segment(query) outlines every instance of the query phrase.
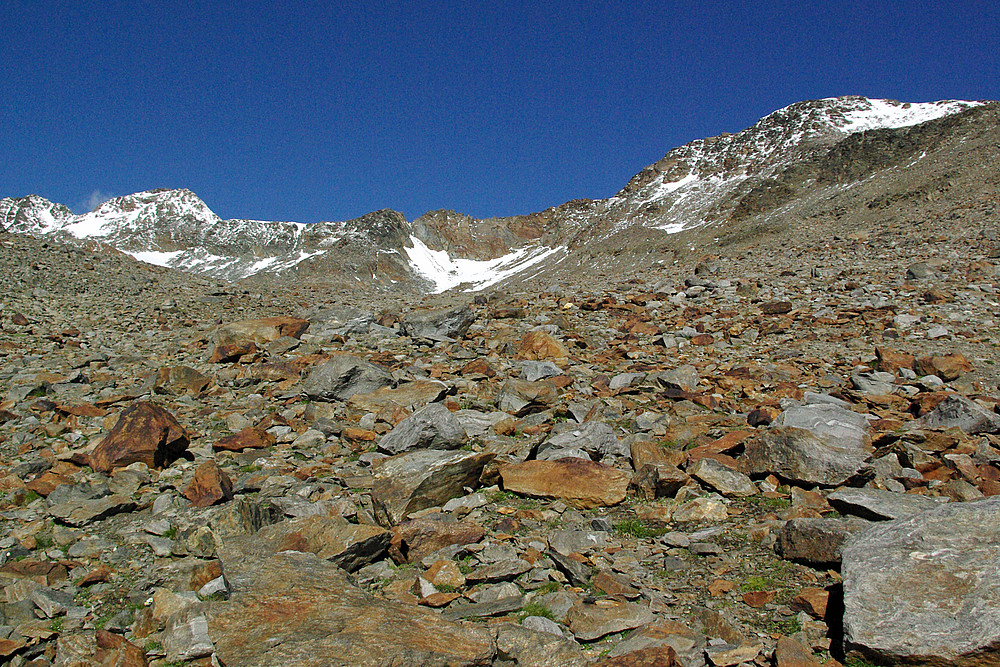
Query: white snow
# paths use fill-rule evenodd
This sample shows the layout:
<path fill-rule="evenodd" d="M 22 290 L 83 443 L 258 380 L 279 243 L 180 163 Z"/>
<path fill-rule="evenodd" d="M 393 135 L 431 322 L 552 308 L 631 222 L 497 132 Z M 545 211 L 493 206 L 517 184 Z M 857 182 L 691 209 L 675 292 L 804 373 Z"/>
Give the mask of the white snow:
<path fill-rule="evenodd" d="M 881 99 L 866 99 L 861 106 L 868 107 L 845 112 L 844 116 L 848 121 L 846 125 L 838 126 L 841 131 L 853 133 L 874 129 L 902 128 L 918 124 L 960 112 L 972 107 L 979 106 L 978 102 L 952 100 L 926 103 L 902 103 Z"/>
<path fill-rule="evenodd" d="M 527 268 L 540 262 L 558 252 L 567 250 L 564 246 L 553 248 L 542 246 L 523 248 L 498 258 L 489 260 L 452 259 L 446 251 L 433 251 L 416 237 L 410 236 L 413 247 L 404 249 L 415 272 L 435 285 L 434 293 L 439 293 L 463 283 L 471 283 L 470 291 L 480 290 L 497 283 Z"/>
<path fill-rule="evenodd" d="M 129 255 L 142 262 L 149 264 L 166 267 L 171 266 L 170 261 L 184 253 L 184 251 L 173 251 L 169 252 L 151 251 L 144 251 L 136 252 L 124 251 Z"/>

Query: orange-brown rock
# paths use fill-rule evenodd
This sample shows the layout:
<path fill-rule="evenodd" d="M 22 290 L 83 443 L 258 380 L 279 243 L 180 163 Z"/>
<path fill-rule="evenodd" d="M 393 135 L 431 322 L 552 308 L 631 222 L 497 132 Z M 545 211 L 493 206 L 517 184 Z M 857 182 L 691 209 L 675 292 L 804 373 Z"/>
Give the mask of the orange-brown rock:
<path fill-rule="evenodd" d="M 207 507 L 233 498 L 232 482 L 226 473 L 222 471 L 214 460 L 208 460 L 201 464 L 196 470 L 194 478 L 190 484 L 184 492 L 185 497 L 196 507 Z"/>
<path fill-rule="evenodd" d="M 552 461 L 533 460 L 501 467 L 500 472 L 504 490 L 516 493 L 533 496 L 561 499 L 568 504 L 581 509 L 615 505 L 625 498 L 631 476 L 621 470 L 583 459 L 569 458 Z"/>
<path fill-rule="evenodd" d="M 266 431 L 262 429 L 254 427 L 247 427 L 236 433 L 222 438 L 213 444 L 213 449 L 239 452 L 249 449 L 258 449 L 265 448 L 274 444 L 276 438 Z"/>
<path fill-rule="evenodd" d="M 160 368 L 157 375 L 156 386 L 157 392 L 166 393 L 198 395 L 208 386 L 210 379 L 195 369 L 185 366 Z"/>
<path fill-rule="evenodd" d="M 814 658 L 812 651 L 809 647 L 796 640 L 789 637 L 780 637 L 777 643 L 774 653 L 774 661 L 775 667 L 821 667 L 822 663 Z"/>
<path fill-rule="evenodd" d="M 609 657 L 594 663 L 592 667 L 681 667 L 682 663 L 678 660 L 675 650 L 669 646 L 658 646 L 635 650 L 616 657 Z"/>
<path fill-rule="evenodd" d="M 794 611 L 804 611 L 814 618 L 821 620 L 825 620 L 829 597 L 829 592 L 821 588 L 807 587 L 802 589 L 792 600 L 791 606 Z"/>
<path fill-rule="evenodd" d="M 285 316 L 278 316 L 260 319 L 240 321 L 227 324 L 219 327 L 217 331 L 217 345 L 224 345 L 245 341 L 252 341 L 259 344 L 265 344 L 283 336 L 298 338 L 309 326 L 308 320 Z"/>
<path fill-rule="evenodd" d="M 935 375 L 945 381 L 953 381 L 963 374 L 974 371 L 972 366 L 961 353 L 953 353 L 945 355 L 922 357 L 917 359 L 914 365 L 916 372 L 921 375 Z"/>
<path fill-rule="evenodd" d="M 116 667 L 145 667 L 149 664 L 146 659 L 144 650 L 119 635 L 99 628 L 96 632 L 96 650 L 94 656 L 97 665 L 112 665 Z"/>
<path fill-rule="evenodd" d="M 875 352 L 878 362 L 878 369 L 883 372 L 896 373 L 902 368 L 913 369 L 915 360 L 913 355 L 892 350 L 882 347 L 876 347 Z"/>
<path fill-rule="evenodd" d="M 255 353 L 258 349 L 256 344 L 252 341 L 241 341 L 233 343 L 216 345 L 208 360 L 211 363 L 229 363 L 237 361 L 246 355 Z"/>
<path fill-rule="evenodd" d="M 89 463 L 95 471 L 107 473 L 117 467 L 123 467 L 139 461 L 152 468 L 163 468 L 180 456 L 188 447 L 189 439 L 185 430 L 167 410 L 148 402 L 137 402 L 122 412 L 112 430 L 89 455 Z"/>
<path fill-rule="evenodd" d="M 518 355 L 522 358 L 530 360 L 539 360 L 565 358 L 569 356 L 569 352 L 565 345 L 544 331 L 529 331 L 523 337 L 518 348 Z"/>

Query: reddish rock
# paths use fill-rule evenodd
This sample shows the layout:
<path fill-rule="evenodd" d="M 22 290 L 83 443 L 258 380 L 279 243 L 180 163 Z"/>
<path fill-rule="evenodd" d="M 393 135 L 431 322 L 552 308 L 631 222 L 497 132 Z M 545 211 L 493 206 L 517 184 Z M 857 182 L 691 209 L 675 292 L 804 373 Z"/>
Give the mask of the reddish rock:
<path fill-rule="evenodd" d="M 151 468 L 163 468 L 179 457 L 188 447 L 189 439 L 184 429 L 168 411 L 150 402 L 138 402 L 123 411 L 112 430 L 91 453 L 88 462 L 95 471 L 107 473 L 117 467 L 124 467 L 140 461 Z"/>
<path fill-rule="evenodd" d="M 582 459 L 571 458 L 552 461 L 533 460 L 501 467 L 500 472 L 504 490 L 526 495 L 560 499 L 568 504 L 580 509 L 614 505 L 624 500 L 631 476 L 618 469 Z"/>
<path fill-rule="evenodd" d="M 201 464 L 196 470 L 194 478 L 190 484 L 184 492 L 185 497 L 196 507 L 207 507 L 233 498 L 232 482 L 226 473 L 222 471 L 214 460 L 209 460 Z"/>
<path fill-rule="evenodd" d="M 418 562 L 426 556 L 444 547 L 455 544 L 463 545 L 477 543 L 482 539 L 485 533 L 482 527 L 470 521 L 454 521 L 447 515 L 439 513 L 401 523 L 393 528 L 394 537 L 393 544 L 403 562 Z"/>
<path fill-rule="evenodd" d="M 806 587 L 801 590 L 792 600 L 791 607 L 794 611 L 804 611 L 812 617 L 820 620 L 824 620 L 826 616 L 827 607 L 829 600 L 829 592 L 822 588 Z"/>
<path fill-rule="evenodd" d="M 760 305 L 761 312 L 766 315 L 777 315 L 789 313 L 792 309 L 792 303 L 787 301 L 780 301 L 776 302 L 765 303 Z"/>
<path fill-rule="evenodd" d="M 878 362 L 878 370 L 896 374 L 901 368 L 914 369 L 915 356 L 895 351 L 882 347 L 876 347 L 875 352 Z"/>
<path fill-rule="evenodd" d="M 945 381 L 953 381 L 965 373 L 972 372 L 974 368 L 960 352 L 946 355 L 922 357 L 917 359 L 914 365 L 915 371 L 920 375 L 934 375 Z"/>
<path fill-rule="evenodd" d="M 698 346 L 707 346 L 712 344 L 715 342 L 715 338 L 710 334 L 699 334 L 694 336 L 690 340 L 690 344 Z"/>
<path fill-rule="evenodd" d="M 309 325 L 308 320 L 285 316 L 277 316 L 253 320 L 248 320 L 230 323 L 219 327 L 216 334 L 218 345 L 222 346 L 239 342 L 250 341 L 260 344 L 265 344 L 284 336 L 298 338 L 305 332 Z"/>
<path fill-rule="evenodd" d="M 649 647 L 630 652 L 616 657 L 606 658 L 595 663 L 591 667 L 682 667 L 682 663 L 678 660 L 675 650 L 669 646 L 661 646 L 657 647 Z"/>
<path fill-rule="evenodd" d="M 812 651 L 809 647 L 789 637 L 780 637 L 775 648 L 774 655 L 774 659 L 775 667 L 821 667 L 821 663 L 814 658 Z"/>
<path fill-rule="evenodd" d="M 116 667 L 146 667 L 148 663 L 144 651 L 121 636 L 98 628 L 96 632 L 96 642 L 97 648 L 94 657 L 98 665 L 112 665 Z"/>
<path fill-rule="evenodd" d="M 230 363 L 240 360 L 243 356 L 257 352 L 257 345 L 252 341 L 241 341 L 239 342 L 222 345 L 217 345 L 213 350 L 208 360 L 211 363 Z"/>
<path fill-rule="evenodd" d="M 518 353 L 521 358 L 532 360 L 539 360 L 564 358 L 569 356 L 569 352 L 565 345 L 544 331 L 529 331 L 523 336 L 518 349 Z"/>
<path fill-rule="evenodd" d="M 744 603 L 753 608 L 759 608 L 771 602 L 776 598 L 776 591 L 752 591 L 746 593 L 742 596 Z"/>
<path fill-rule="evenodd" d="M 157 375 L 156 388 L 161 393 L 168 393 L 198 395 L 209 385 L 210 379 L 195 369 L 185 366 L 160 368 Z"/>
<path fill-rule="evenodd" d="M 246 427 L 237 433 L 220 439 L 213 444 L 213 449 L 239 452 L 249 449 L 258 449 L 265 448 L 274 444 L 276 438 L 266 431 L 262 429 L 254 427 Z"/>

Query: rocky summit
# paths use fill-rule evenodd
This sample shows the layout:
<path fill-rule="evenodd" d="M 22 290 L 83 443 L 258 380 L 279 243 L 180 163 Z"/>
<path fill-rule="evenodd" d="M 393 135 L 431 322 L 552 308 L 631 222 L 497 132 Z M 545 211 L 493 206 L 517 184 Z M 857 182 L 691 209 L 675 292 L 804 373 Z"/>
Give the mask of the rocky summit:
<path fill-rule="evenodd" d="M 761 666 L 988 665 L 1000 663 L 1000 528 L 996 498 L 1000 493 L 1000 110 L 996 103 L 905 104 L 843 97 L 791 105 L 744 131 L 675 148 L 608 200 L 572 202 L 538 214 L 483 221 L 444 211 L 409 222 L 391 211 L 319 226 L 220 220 L 187 191 L 152 191 L 113 200 L 83 217 L 35 196 L 0 201 L 0 660 L 14 666 L 141 665 Z M 433 275 L 428 258 L 454 267 Z"/>

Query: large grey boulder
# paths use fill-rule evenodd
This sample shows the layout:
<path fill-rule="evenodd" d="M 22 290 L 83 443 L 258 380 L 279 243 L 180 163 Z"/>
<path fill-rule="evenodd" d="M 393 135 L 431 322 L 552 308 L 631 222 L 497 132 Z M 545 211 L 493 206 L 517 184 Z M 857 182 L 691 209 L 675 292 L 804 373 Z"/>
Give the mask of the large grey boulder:
<path fill-rule="evenodd" d="M 793 406 L 783 411 L 772 423 L 771 427 L 792 427 L 807 430 L 823 441 L 831 444 L 835 443 L 846 448 L 862 449 L 868 444 L 870 425 L 865 416 L 834 404 L 822 403 L 811 403 L 805 405 Z"/>
<path fill-rule="evenodd" d="M 484 466 L 496 455 L 491 453 L 433 450 L 417 450 L 379 460 L 373 467 L 374 477 L 372 493 L 376 518 L 382 525 L 391 526 L 401 522 L 408 514 L 430 507 L 439 506 L 451 499 L 465 494 L 464 487 L 476 487 Z"/>
<path fill-rule="evenodd" d="M 969 434 L 988 433 L 1000 433 L 1000 415 L 989 412 L 969 398 L 954 393 L 945 398 L 929 413 L 911 423 L 916 427 L 944 429 L 956 427 Z"/>
<path fill-rule="evenodd" d="M 787 521 L 777 535 L 776 550 L 781 557 L 815 566 L 835 566 L 841 563 L 843 546 L 851 536 L 867 529 L 872 524 L 860 519 L 851 517 L 846 519 L 834 518 L 795 518 Z"/>
<path fill-rule="evenodd" d="M 746 475 L 732 469 L 713 459 L 705 458 L 697 461 L 690 466 L 687 471 L 690 475 L 727 497 L 745 497 L 757 494 L 759 490 Z"/>
<path fill-rule="evenodd" d="M 763 431 L 746 441 L 744 456 L 741 461 L 747 474 L 775 474 L 789 481 L 802 483 L 835 486 L 842 484 L 864 467 L 870 448 L 856 443 L 842 442 L 830 439 L 822 439 L 806 429 L 791 427 L 773 427 Z"/>
<path fill-rule="evenodd" d="M 843 549 L 842 567 L 845 609 L 844 620 L 846 648 L 862 654 L 877 662 L 975 667 L 1000 663 L 1000 496 L 966 503 L 952 503 L 902 519 L 879 523 L 850 539 Z"/>
<path fill-rule="evenodd" d="M 459 420 L 442 403 L 432 403 L 414 413 L 400 422 L 379 441 L 378 449 L 391 455 L 398 454 L 414 448 L 441 449 L 447 450 L 460 448 L 467 440 L 466 432 Z"/>
<path fill-rule="evenodd" d="M 387 369 L 364 359 L 349 354 L 339 354 L 313 368 L 302 383 L 303 389 L 310 398 L 316 400 L 331 401 L 336 400 L 345 401 L 355 394 L 373 392 L 383 387 L 390 386 L 393 382 L 391 375 Z"/>
<path fill-rule="evenodd" d="M 422 338 L 439 341 L 460 338 L 465 335 L 476 319 L 476 315 L 468 305 L 454 307 L 415 311 L 409 313 L 404 316 L 400 324 L 400 332 L 404 335 L 414 338 Z"/>
<path fill-rule="evenodd" d="M 600 421 L 592 421 L 579 425 L 575 425 L 551 437 L 539 446 L 536 457 L 540 460 L 555 460 L 569 456 L 575 456 L 574 451 L 578 450 L 586 453 L 590 459 L 598 461 L 607 457 L 630 457 L 629 448 L 619 440 L 610 426 Z"/>
<path fill-rule="evenodd" d="M 831 505 L 844 514 L 856 515 L 868 520 L 878 521 L 902 518 L 927 510 L 936 508 L 940 503 L 930 497 L 914 494 L 898 493 L 882 489 L 856 488 L 845 488 L 829 494 L 827 498 Z"/>

